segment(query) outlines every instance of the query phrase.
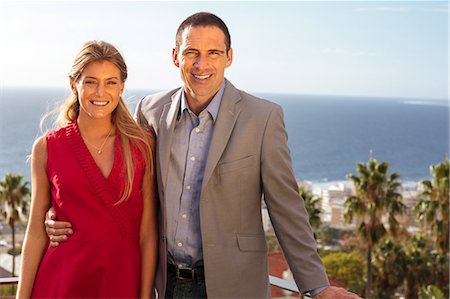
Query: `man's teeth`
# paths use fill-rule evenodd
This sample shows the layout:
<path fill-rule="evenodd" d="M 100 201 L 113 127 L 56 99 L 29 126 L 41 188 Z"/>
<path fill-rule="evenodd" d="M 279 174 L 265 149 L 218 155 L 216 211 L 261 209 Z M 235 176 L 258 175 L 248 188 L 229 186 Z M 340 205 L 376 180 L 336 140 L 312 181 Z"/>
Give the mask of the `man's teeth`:
<path fill-rule="evenodd" d="M 107 105 L 108 102 L 106 100 L 105 102 L 101 101 L 92 101 L 93 104 L 99 106 L 103 106 Z"/>
<path fill-rule="evenodd" d="M 202 80 L 206 79 L 210 77 L 210 75 L 198 76 L 200 75 L 194 75 L 195 78 Z"/>

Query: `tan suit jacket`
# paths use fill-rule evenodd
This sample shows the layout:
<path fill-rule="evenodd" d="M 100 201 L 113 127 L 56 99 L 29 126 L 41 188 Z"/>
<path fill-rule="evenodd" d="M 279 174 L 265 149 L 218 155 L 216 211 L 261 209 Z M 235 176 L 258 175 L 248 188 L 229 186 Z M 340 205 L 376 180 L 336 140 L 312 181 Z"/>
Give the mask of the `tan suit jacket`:
<path fill-rule="evenodd" d="M 209 298 L 270 298 L 270 291 L 268 277 L 267 248 L 261 214 L 261 198 L 265 200 L 274 229 L 299 289 L 305 291 L 317 288 L 328 283 L 324 268 L 316 249 L 316 244 L 309 223 L 303 200 L 299 195 L 297 182 L 294 176 L 290 154 L 287 144 L 287 135 L 284 125 L 282 109 L 279 105 L 255 97 L 235 88 L 231 83 L 227 81 L 214 129 L 205 171 L 200 201 L 200 219 L 207 294 Z M 166 189 L 171 187 L 167 183 L 169 161 L 175 123 L 180 110 L 180 95 L 182 88 L 145 97 L 139 103 L 136 110 L 136 116 L 139 123 L 153 130 L 157 137 L 157 177 L 160 206 L 159 220 L 160 230 L 159 262 L 156 285 L 160 297 L 164 297 L 166 278 L 166 200 L 177 200 L 165 198 Z"/>

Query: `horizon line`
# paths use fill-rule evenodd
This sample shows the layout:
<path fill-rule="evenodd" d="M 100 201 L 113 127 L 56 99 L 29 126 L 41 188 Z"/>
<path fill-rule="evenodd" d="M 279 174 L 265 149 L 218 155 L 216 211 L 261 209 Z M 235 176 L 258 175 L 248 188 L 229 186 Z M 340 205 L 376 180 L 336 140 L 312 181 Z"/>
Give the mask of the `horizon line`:
<path fill-rule="evenodd" d="M 450 105 L 450 98 L 449 94 L 446 98 L 429 96 L 429 97 L 396 96 L 392 95 L 386 95 L 354 94 L 336 94 L 314 93 L 289 92 L 275 91 L 251 91 L 243 90 L 249 93 L 256 95 L 281 95 L 304 96 L 340 97 L 361 98 L 381 99 L 390 100 L 414 100 L 410 103 L 422 103 L 422 101 L 426 101 L 423 104 L 434 101 L 435 102 L 444 102 L 448 105 Z M 4 89 L 42 89 L 65 90 L 70 91 L 69 87 L 54 86 L 14 85 L 0 85 L 0 91 Z M 174 88 L 156 88 L 134 87 L 125 87 L 125 94 L 129 91 L 145 91 L 150 94 L 162 91 L 173 89 Z M 180 85 L 177 87 L 181 87 L 181 83 Z"/>

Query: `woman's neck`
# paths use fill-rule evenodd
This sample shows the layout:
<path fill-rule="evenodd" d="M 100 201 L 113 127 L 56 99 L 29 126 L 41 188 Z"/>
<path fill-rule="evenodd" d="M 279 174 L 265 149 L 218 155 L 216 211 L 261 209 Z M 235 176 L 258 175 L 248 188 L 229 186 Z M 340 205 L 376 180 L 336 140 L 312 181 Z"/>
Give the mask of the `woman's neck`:
<path fill-rule="evenodd" d="M 113 135 L 114 137 L 115 131 L 114 125 L 110 119 L 106 118 L 99 119 L 95 119 L 90 117 L 84 117 L 83 115 L 79 115 L 77 119 L 78 128 L 82 136 L 86 138 L 94 139 L 101 138 L 108 135 Z"/>

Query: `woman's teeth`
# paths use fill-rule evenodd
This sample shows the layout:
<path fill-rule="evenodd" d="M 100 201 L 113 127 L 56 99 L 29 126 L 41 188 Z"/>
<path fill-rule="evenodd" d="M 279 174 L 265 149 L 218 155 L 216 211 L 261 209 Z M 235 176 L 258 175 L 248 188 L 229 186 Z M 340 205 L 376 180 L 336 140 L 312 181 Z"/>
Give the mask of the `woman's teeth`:
<path fill-rule="evenodd" d="M 106 101 L 91 101 L 91 103 L 97 106 L 104 106 L 108 104 L 108 102 Z"/>

